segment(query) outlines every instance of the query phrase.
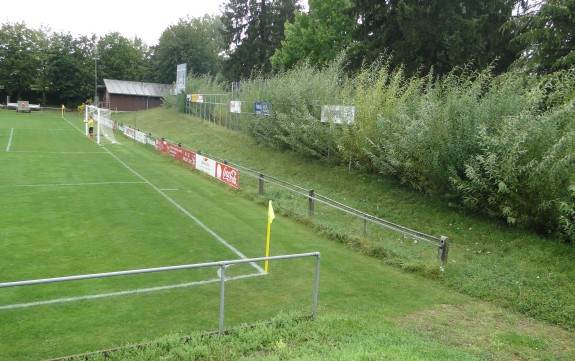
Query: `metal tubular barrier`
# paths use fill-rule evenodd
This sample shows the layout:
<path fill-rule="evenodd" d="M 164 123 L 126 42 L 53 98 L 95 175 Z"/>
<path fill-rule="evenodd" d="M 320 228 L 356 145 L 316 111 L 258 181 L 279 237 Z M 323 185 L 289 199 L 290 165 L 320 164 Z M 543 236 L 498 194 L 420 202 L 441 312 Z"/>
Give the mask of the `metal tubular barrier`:
<path fill-rule="evenodd" d="M 245 259 L 203 263 L 152 268 L 112 272 L 92 274 L 70 276 L 42 279 L 0 283 L 0 288 L 18 287 L 32 285 L 93 279 L 149 273 L 164 272 L 178 270 L 208 267 L 220 267 L 220 297 L 219 304 L 220 308 L 219 317 L 219 333 L 222 334 L 224 330 L 225 280 L 225 269 L 230 265 L 245 263 L 299 258 L 310 257 L 316 257 L 316 263 L 312 309 L 312 318 L 316 320 L 319 284 L 320 260 L 320 252 L 264 257 Z"/>
<path fill-rule="evenodd" d="M 367 232 L 367 222 L 374 224 L 423 242 L 429 244 L 438 248 L 438 259 L 444 264 L 447 262 L 448 238 L 444 236 L 439 237 L 426 234 L 377 217 L 361 211 L 317 193 L 312 189 L 307 189 L 280 179 L 262 173 L 218 157 L 202 153 L 207 157 L 228 165 L 237 169 L 240 173 L 250 177 L 258 179 L 258 193 L 263 196 L 266 182 L 308 199 L 308 213 L 311 218 L 315 214 L 314 203 L 317 202 L 338 210 L 347 214 L 364 220 L 364 225 L 363 230 L 365 235 Z M 199 152 L 190 148 L 186 148 L 192 151 Z"/>
<path fill-rule="evenodd" d="M 427 243 L 438 248 L 439 254 L 438 258 L 444 265 L 447 261 L 448 237 L 444 236 L 437 237 L 420 232 L 374 216 L 356 209 L 317 193 L 312 189 L 307 189 L 273 177 L 255 171 L 237 164 L 231 163 L 227 163 L 251 177 L 258 177 L 259 183 L 260 195 L 263 195 L 264 185 L 264 181 L 309 199 L 308 210 L 309 215 L 313 217 L 314 211 L 314 202 L 318 202 L 343 212 L 349 215 L 364 219 L 364 233 L 366 233 L 367 222 L 381 226 L 388 229 Z"/>

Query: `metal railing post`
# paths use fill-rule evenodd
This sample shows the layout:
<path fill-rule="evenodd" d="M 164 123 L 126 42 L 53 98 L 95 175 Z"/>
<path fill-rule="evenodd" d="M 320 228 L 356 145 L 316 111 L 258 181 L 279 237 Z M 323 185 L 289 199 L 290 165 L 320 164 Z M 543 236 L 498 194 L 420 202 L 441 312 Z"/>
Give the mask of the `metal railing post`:
<path fill-rule="evenodd" d="M 261 174 L 260 172 L 259 177 L 259 195 L 263 195 L 264 193 L 264 174 Z"/>
<path fill-rule="evenodd" d="M 315 320 L 316 318 L 318 300 L 319 286 L 319 282 L 320 262 L 320 256 L 319 252 L 316 256 L 316 270 L 314 288 L 314 296 L 312 310 L 312 319 Z"/>
<path fill-rule="evenodd" d="M 310 217 L 314 215 L 314 191 L 312 188 L 309 192 L 309 199 L 308 197 L 309 203 L 308 212 Z"/>
<path fill-rule="evenodd" d="M 224 307 L 225 301 L 224 303 L 225 297 L 225 271 L 226 265 L 221 265 L 220 268 L 220 294 L 219 315 L 219 335 L 223 334 L 224 328 Z"/>

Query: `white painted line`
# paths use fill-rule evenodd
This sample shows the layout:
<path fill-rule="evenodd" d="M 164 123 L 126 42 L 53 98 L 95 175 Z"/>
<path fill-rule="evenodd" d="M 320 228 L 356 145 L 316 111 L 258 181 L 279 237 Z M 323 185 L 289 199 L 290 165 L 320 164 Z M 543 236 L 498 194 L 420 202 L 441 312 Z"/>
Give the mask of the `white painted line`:
<path fill-rule="evenodd" d="M 107 152 L 128 170 L 141 179 L 167 200 L 171 203 L 183 213 L 191 219 L 203 229 L 215 238 L 221 243 L 241 258 L 245 259 L 249 258 L 242 253 L 209 228 L 199 220 L 160 189 L 134 170 L 109 150 L 105 148 L 102 148 Z M 250 262 L 251 265 L 261 273 L 264 273 L 264 270 L 258 265 L 256 263 Z"/>
<path fill-rule="evenodd" d="M 11 151 L 14 153 L 22 153 L 43 154 L 106 154 L 105 152 L 99 151 L 86 151 L 78 152 L 80 151 L 69 152 L 63 151 L 59 152 L 47 151 Z"/>
<path fill-rule="evenodd" d="M 74 128 L 80 132 L 81 134 L 86 135 L 84 130 L 83 130 L 79 128 L 68 120 L 66 117 L 63 117 L 64 120 Z M 87 130 L 86 131 L 87 133 Z"/>
<path fill-rule="evenodd" d="M 63 298 L 50 300 L 0 306 L 0 310 L 7 310 L 21 308 L 28 308 L 36 306 L 70 302 L 74 302 L 82 300 L 95 299 L 134 294 L 140 293 L 155 292 L 165 290 L 201 285 L 211 284 L 212 283 L 221 282 L 221 278 L 211 279 L 212 280 L 194 282 L 172 285 L 138 289 L 92 295 L 80 296 L 67 298 Z M 250 274 L 226 278 L 227 281 L 260 276 L 264 276 L 264 273 L 258 273 L 254 274 Z"/>
<path fill-rule="evenodd" d="M 127 184 L 147 184 L 144 182 L 103 182 L 95 183 L 97 182 L 93 182 L 89 183 L 75 183 L 53 184 L 25 184 L 13 185 L 13 187 L 56 187 L 77 186 L 87 186 L 104 185 Z"/>
<path fill-rule="evenodd" d="M 8 142 L 6 149 L 6 152 L 9 152 L 10 150 L 12 139 L 14 131 L 14 128 L 11 128 L 10 134 Z"/>

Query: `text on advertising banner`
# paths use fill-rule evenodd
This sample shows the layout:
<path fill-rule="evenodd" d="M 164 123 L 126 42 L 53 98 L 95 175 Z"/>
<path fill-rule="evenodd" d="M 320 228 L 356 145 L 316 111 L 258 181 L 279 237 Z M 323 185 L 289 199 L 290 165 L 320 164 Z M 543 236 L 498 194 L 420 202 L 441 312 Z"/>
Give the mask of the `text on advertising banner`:
<path fill-rule="evenodd" d="M 230 112 L 233 113 L 241 113 L 241 101 L 230 101 Z"/>
<path fill-rule="evenodd" d="M 167 143 L 163 140 L 160 138 L 156 138 L 155 143 L 155 147 L 158 151 L 162 153 L 166 153 L 167 151 Z"/>
<path fill-rule="evenodd" d="M 257 115 L 265 115 L 269 116 L 271 111 L 272 105 L 271 103 L 261 102 L 255 102 L 254 105 L 254 113 Z"/>
<path fill-rule="evenodd" d="M 196 154 L 196 169 L 197 169 L 213 177 L 216 177 L 216 161 L 206 157 L 199 154 Z"/>
<path fill-rule="evenodd" d="M 235 169 L 224 164 L 217 162 L 216 173 L 216 178 L 227 184 L 236 188 L 240 187 L 239 186 L 239 172 Z"/>
<path fill-rule="evenodd" d="M 321 112 L 321 122 L 331 122 L 337 124 L 354 124 L 355 107 L 353 106 L 323 105 Z"/>

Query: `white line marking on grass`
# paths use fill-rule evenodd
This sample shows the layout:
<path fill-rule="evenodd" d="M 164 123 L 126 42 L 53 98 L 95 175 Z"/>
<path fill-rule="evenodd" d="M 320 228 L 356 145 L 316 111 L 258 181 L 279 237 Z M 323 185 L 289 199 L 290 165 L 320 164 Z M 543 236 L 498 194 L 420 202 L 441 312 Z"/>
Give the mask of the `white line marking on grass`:
<path fill-rule="evenodd" d="M 85 130 L 83 130 L 79 128 L 71 122 L 65 117 L 62 117 L 64 120 L 74 128 L 84 135 L 85 135 Z"/>
<path fill-rule="evenodd" d="M 27 308 L 37 306 L 53 304 L 59 303 L 74 302 L 82 300 L 96 299 L 110 297 L 118 296 L 141 293 L 154 292 L 165 290 L 201 285 L 211 284 L 212 283 L 221 282 L 220 278 L 210 280 L 171 285 L 122 291 L 117 292 L 73 297 L 33 302 L 0 306 L 0 310 L 5 310 L 21 308 Z M 226 281 L 235 280 L 252 277 L 263 276 L 266 274 L 260 273 L 252 274 L 231 277 L 226 279 Z"/>
<path fill-rule="evenodd" d="M 198 219 L 171 198 L 162 190 L 153 184 L 148 180 L 130 167 L 113 153 L 104 147 L 103 149 L 127 169 L 142 180 L 153 188 L 157 192 L 181 211 L 187 216 L 191 219 L 203 229 L 210 234 L 226 247 L 231 250 L 237 255 L 243 259 L 248 258 L 242 253 L 209 228 Z M 84 135 L 84 130 L 82 130 L 75 125 L 66 118 L 64 116 L 64 120 Z M 258 265 L 252 262 L 249 263 L 261 273 L 264 273 L 264 270 Z"/>
<path fill-rule="evenodd" d="M 144 182 L 100 182 L 98 183 L 94 182 L 92 183 L 74 183 L 52 184 L 26 184 L 14 185 L 14 187 L 55 187 L 76 186 L 85 186 L 104 185 L 127 184 L 147 184 Z"/>
<path fill-rule="evenodd" d="M 191 219 L 203 229 L 215 238 L 221 243 L 241 258 L 245 259 L 249 258 L 246 256 L 226 241 L 220 236 L 204 224 L 197 218 L 171 198 L 165 193 L 160 189 L 144 177 L 138 173 L 130 167 L 124 162 L 109 150 L 105 148 L 103 149 L 107 152 L 128 170 L 141 179 L 150 186 L 167 200 Z M 249 263 L 261 273 L 264 273 L 264 271 L 260 266 L 253 262 Z"/>
<path fill-rule="evenodd" d="M 10 150 L 12 139 L 14 131 L 14 128 L 11 128 L 10 134 L 8 142 L 6 149 L 6 152 L 9 152 Z"/>
<path fill-rule="evenodd" d="M 63 152 L 37 151 L 11 151 L 14 153 L 25 153 L 44 154 L 105 154 L 105 152 L 99 151 L 94 151 L 86 152 L 88 151 L 79 152 L 77 151 L 73 152 L 61 151 Z"/>

